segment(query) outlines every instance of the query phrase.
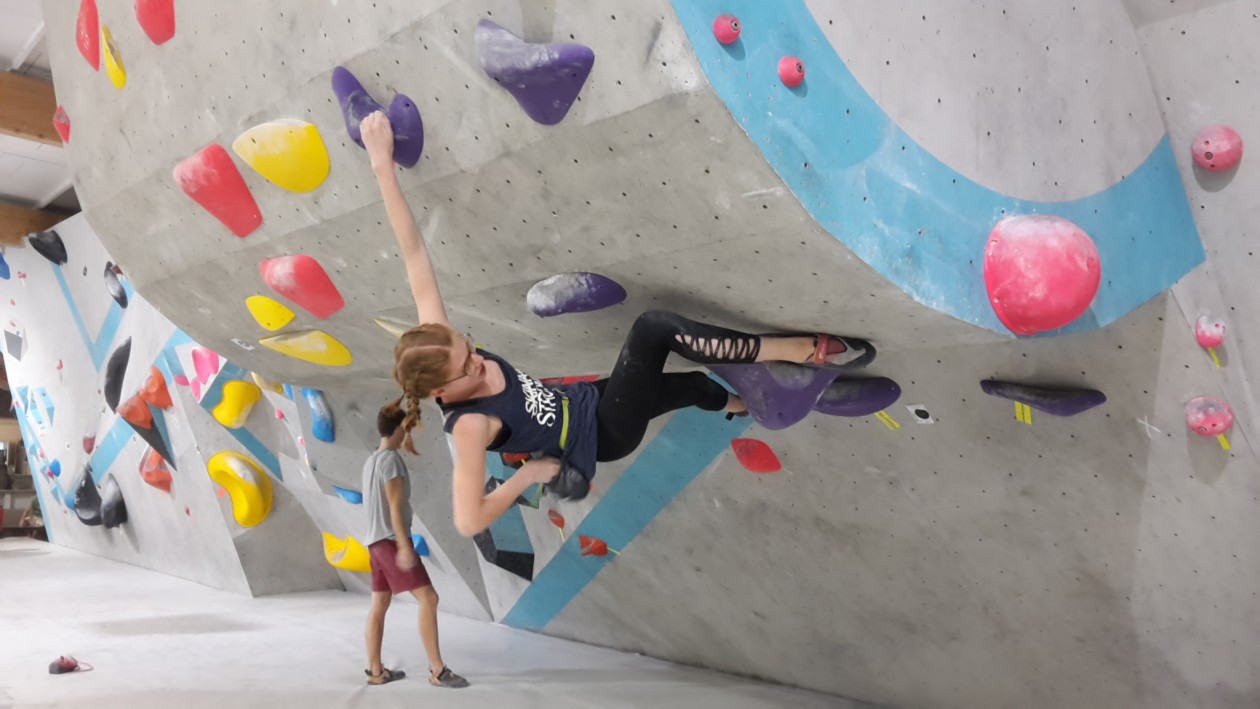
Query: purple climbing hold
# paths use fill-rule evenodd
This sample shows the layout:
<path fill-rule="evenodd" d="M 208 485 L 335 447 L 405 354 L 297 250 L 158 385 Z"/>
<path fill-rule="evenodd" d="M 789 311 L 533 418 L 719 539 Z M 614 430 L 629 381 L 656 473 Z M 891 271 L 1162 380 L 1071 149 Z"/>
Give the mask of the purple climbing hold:
<path fill-rule="evenodd" d="M 1106 400 L 1105 394 L 1100 391 L 1089 389 L 1036 387 L 1009 382 L 993 380 L 985 380 L 981 382 L 981 389 L 987 394 L 1025 404 L 1030 407 L 1054 416 L 1072 416 L 1103 404 Z"/>
<path fill-rule="evenodd" d="M 583 45 L 570 43 L 542 44 L 527 43 L 496 23 L 484 19 L 479 22 L 475 31 L 475 41 L 484 71 L 513 95 L 527 115 L 543 125 L 555 125 L 561 121 L 577 98 L 593 66 L 595 57 L 592 49 Z"/>
<path fill-rule="evenodd" d="M 626 299 L 627 294 L 624 288 L 607 277 L 594 273 L 575 272 L 555 275 L 536 283 L 527 294 L 527 307 L 539 317 L 549 317 L 562 314 L 594 311 L 620 304 Z"/>
<path fill-rule="evenodd" d="M 387 113 L 394 132 L 394 161 L 403 168 L 415 167 L 421 156 L 424 139 L 423 125 L 418 107 L 409 97 L 400 94 L 395 96 L 390 105 Z"/>
<path fill-rule="evenodd" d="M 376 111 L 384 111 L 383 107 L 372 98 L 354 75 L 343 67 L 339 66 L 334 69 L 332 77 L 332 88 L 341 107 L 347 131 L 351 139 L 361 147 L 365 147 L 361 138 L 360 125 L 364 118 Z"/>
<path fill-rule="evenodd" d="M 901 389 L 895 381 L 884 377 L 836 380 L 823 392 L 815 405 L 814 410 L 827 415 L 849 417 L 863 417 L 882 411 L 897 401 L 901 394 Z"/>
<path fill-rule="evenodd" d="M 802 420 L 813 410 L 820 397 L 839 375 L 839 371 L 787 363 L 774 362 L 762 364 L 711 365 L 710 369 L 719 377 L 728 383 L 743 400 L 753 418 L 766 429 L 775 430 L 786 428 Z"/>

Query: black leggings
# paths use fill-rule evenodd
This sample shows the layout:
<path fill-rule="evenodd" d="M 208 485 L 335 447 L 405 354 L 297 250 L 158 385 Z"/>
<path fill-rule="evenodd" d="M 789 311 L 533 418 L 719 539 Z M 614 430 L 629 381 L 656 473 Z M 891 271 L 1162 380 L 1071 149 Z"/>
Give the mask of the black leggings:
<path fill-rule="evenodd" d="M 760 337 L 696 322 L 666 311 L 649 311 L 642 314 L 633 325 L 610 377 L 594 382 L 600 393 L 597 420 L 598 439 L 597 460 L 603 462 L 618 460 L 632 453 L 639 445 L 652 418 L 677 409 L 693 406 L 709 411 L 722 411 L 729 400 L 726 388 L 701 372 L 665 374 L 663 370 L 669 353 L 673 352 L 700 364 L 754 363 L 760 349 Z"/>

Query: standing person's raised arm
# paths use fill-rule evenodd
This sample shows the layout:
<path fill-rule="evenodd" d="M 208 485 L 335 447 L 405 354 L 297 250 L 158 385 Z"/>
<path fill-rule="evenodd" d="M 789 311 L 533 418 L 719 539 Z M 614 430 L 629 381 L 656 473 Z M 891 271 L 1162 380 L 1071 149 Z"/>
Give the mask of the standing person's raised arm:
<path fill-rule="evenodd" d="M 361 124 L 361 135 L 368 152 L 393 232 L 399 245 L 406 269 L 411 291 L 416 304 L 420 324 L 437 323 L 449 326 L 448 318 L 423 237 L 397 179 L 393 159 L 393 131 L 388 118 L 379 111 L 366 117 Z"/>

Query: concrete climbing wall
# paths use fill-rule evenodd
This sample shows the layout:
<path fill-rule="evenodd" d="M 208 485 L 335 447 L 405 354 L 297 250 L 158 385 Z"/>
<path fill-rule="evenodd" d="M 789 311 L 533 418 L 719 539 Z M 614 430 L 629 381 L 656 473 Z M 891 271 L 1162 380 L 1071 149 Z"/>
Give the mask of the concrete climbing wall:
<path fill-rule="evenodd" d="M 947 10 L 938 3 L 641 2 L 623 10 L 570 1 L 180 4 L 175 38 L 153 45 L 120 0 L 98 2 L 128 69 L 121 91 L 85 63 L 75 47 L 73 4 L 45 3 L 59 99 L 76 122 L 70 153 L 81 201 L 138 290 L 196 340 L 273 381 L 323 388 L 342 426 L 333 444 L 292 449 L 320 491 L 354 481 L 378 398 L 387 395 L 392 336 L 372 319 L 412 322 L 413 307 L 364 154 L 347 136 L 330 85 L 335 66 L 347 66 L 379 101 L 404 92 L 418 105 L 426 125 L 424 158 L 401 178 L 429 242 L 453 318 L 479 341 L 538 377 L 605 372 L 638 311 L 657 306 L 756 331 L 819 330 L 870 336 L 881 348 L 871 373 L 895 380 L 902 397 L 886 409 L 843 418 L 816 414 L 783 431 L 687 410 L 655 422 L 637 456 L 601 468 L 588 501 L 516 507 L 479 545 L 455 539 L 449 522 L 448 453 L 432 429 L 423 438 L 416 507 L 466 601 L 509 624 L 888 704 L 923 706 L 1255 706 L 1260 695 L 1253 641 L 1260 633 L 1257 485 L 1249 332 L 1255 319 L 1248 272 L 1251 169 L 1206 176 L 1189 163 L 1189 140 L 1204 123 L 1232 123 L 1247 139 L 1256 130 L 1249 37 L 1260 3 L 1242 0 L 1156 6 L 1118 0 L 1075 6 L 1015 0 Z M 1066 216 L 1089 231 L 1101 254 L 1103 281 L 1088 311 L 1053 337 L 1013 339 L 990 309 L 981 277 L 986 237 L 1002 215 L 1033 212 Z M 229 147 L 245 129 L 282 118 L 312 122 L 328 147 L 330 179 L 311 193 L 286 193 L 237 161 L 262 223 L 241 239 L 180 191 L 171 170 L 210 143 Z M 486 17 L 532 42 L 579 42 L 595 50 L 595 65 L 570 113 L 556 126 L 537 125 L 481 68 L 474 27 Z M 330 368 L 271 352 L 245 298 L 277 295 L 262 279 L 259 262 L 300 253 L 317 259 L 346 304 L 326 318 L 297 306 L 288 333 L 321 329 L 345 345 L 353 361 Z M 573 270 L 601 272 L 627 288 L 624 306 L 540 320 L 526 309 L 525 294 L 538 279 Z M 981 380 L 1103 392 L 1107 402 L 1068 418 L 1046 414 L 1063 402 L 987 397 Z M 1240 423 L 1221 440 L 1188 432 L 1182 407 L 1201 394 L 1228 399 Z M 1196 342 L 1191 324 L 1204 312 L 1227 320 L 1220 369 Z M 752 473 L 731 446 L 736 438 L 761 440 L 778 458 L 777 472 Z M 719 46 L 710 29 L 722 11 L 741 16 L 741 40 Z M 780 57 L 801 58 L 807 79 L 793 90 L 778 82 Z M 332 512 L 311 512 L 321 526 L 339 524 Z"/>

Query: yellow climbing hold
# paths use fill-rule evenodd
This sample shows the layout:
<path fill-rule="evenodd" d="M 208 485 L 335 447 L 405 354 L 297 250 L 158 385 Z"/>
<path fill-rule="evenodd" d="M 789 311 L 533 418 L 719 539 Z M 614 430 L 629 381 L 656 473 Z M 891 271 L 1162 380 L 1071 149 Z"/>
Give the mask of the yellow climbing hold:
<path fill-rule="evenodd" d="M 283 394 L 283 389 L 282 385 L 272 382 L 255 372 L 251 372 L 251 376 L 255 384 L 263 390 L 272 391 L 276 393 Z"/>
<path fill-rule="evenodd" d="M 330 172 L 330 159 L 324 143 L 315 125 L 300 120 L 284 119 L 258 125 L 241 134 L 232 144 L 233 151 L 248 165 L 266 179 L 285 190 L 298 193 L 312 192 L 325 181 Z"/>
<path fill-rule="evenodd" d="M 235 521 L 243 527 L 252 527 L 262 522 L 270 513 L 273 502 L 273 490 L 269 477 L 252 459 L 232 451 L 221 451 L 210 458 L 207 464 L 207 471 L 214 482 L 226 489 L 230 497 Z"/>
<path fill-rule="evenodd" d="M 260 295 L 253 295 L 246 299 L 246 304 L 249 311 L 261 327 L 269 331 L 276 331 L 288 325 L 296 316 L 294 312 L 283 304 L 269 297 Z"/>
<path fill-rule="evenodd" d="M 352 537 L 339 538 L 327 532 L 323 532 L 323 538 L 325 557 L 329 564 L 336 568 L 354 572 L 365 573 L 370 573 L 370 557 L 368 549 Z"/>
<path fill-rule="evenodd" d="M 114 42 L 108 27 L 102 24 L 100 28 L 101 41 L 107 73 L 115 88 L 122 89 L 126 83 L 127 77 L 123 60 Z"/>
<path fill-rule="evenodd" d="M 261 392 L 259 387 L 253 383 L 240 380 L 226 382 L 223 388 L 222 400 L 212 411 L 213 417 L 222 425 L 230 429 L 239 429 L 245 425 L 252 410 L 261 397 Z"/>
<path fill-rule="evenodd" d="M 348 366 L 352 361 L 352 355 L 344 345 L 330 335 L 320 330 L 312 330 L 298 333 L 289 333 L 260 340 L 260 344 L 280 353 L 303 361 L 326 366 Z"/>
<path fill-rule="evenodd" d="M 391 318 L 374 318 L 374 322 L 380 327 L 396 338 L 401 337 L 407 331 L 415 327 Z"/>

